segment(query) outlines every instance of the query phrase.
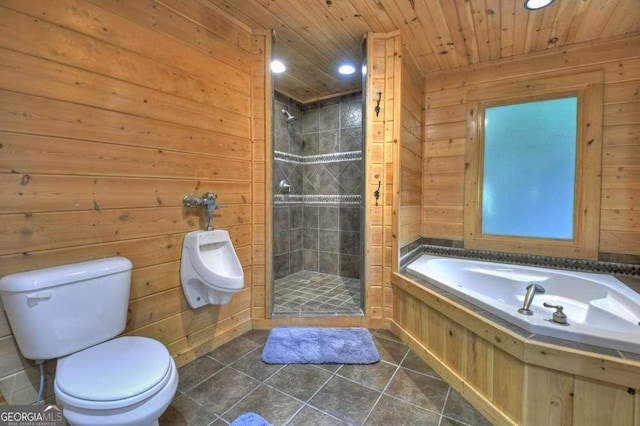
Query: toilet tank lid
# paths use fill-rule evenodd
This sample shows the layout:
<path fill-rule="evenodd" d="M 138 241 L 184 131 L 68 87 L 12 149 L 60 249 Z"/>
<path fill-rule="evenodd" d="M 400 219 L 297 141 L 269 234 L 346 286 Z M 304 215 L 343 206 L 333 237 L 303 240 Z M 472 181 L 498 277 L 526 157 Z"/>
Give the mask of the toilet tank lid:
<path fill-rule="evenodd" d="M 114 257 L 58 266 L 8 275 L 0 279 L 0 292 L 10 293 L 29 292 L 35 291 L 71 283 L 131 270 L 132 264 L 130 260 L 124 257 Z"/>

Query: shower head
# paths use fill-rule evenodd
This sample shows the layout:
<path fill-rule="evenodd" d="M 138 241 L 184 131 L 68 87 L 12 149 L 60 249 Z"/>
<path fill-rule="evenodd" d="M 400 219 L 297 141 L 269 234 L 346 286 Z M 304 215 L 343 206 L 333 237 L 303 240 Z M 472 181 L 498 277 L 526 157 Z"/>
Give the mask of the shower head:
<path fill-rule="evenodd" d="M 286 116 L 286 123 L 289 124 L 295 121 L 296 119 L 296 117 L 292 115 L 291 115 L 289 111 L 285 109 L 282 109 L 282 113 Z"/>

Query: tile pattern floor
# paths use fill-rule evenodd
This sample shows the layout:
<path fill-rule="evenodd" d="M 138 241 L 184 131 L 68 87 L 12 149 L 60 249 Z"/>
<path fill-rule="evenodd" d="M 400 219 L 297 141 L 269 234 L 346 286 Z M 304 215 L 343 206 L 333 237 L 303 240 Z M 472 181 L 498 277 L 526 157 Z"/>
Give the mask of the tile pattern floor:
<path fill-rule="evenodd" d="M 360 279 L 348 278 L 317 272 L 303 270 L 274 281 L 274 302 L 273 315 L 296 316 L 357 315 L 361 315 L 361 286 Z"/>
<path fill-rule="evenodd" d="M 253 330 L 235 339 L 181 368 L 178 391 L 171 405 L 160 419 L 160 426 L 187 425 L 226 425 L 245 412 L 256 412 L 275 425 L 414 425 L 435 426 L 476 425 L 483 426 L 491 424 L 484 418 L 412 351 L 390 332 L 383 330 L 372 330 L 374 341 L 383 361 L 370 365 L 271 365 L 261 362 L 261 353 L 269 331 Z"/>

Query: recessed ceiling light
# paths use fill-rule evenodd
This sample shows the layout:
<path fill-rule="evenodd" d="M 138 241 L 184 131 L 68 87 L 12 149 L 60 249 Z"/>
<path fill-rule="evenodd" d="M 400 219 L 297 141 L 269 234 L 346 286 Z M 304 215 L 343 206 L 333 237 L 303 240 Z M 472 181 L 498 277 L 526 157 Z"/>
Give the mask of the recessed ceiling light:
<path fill-rule="evenodd" d="M 344 64 L 346 65 L 341 65 L 338 70 L 339 73 L 343 75 L 350 75 L 354 73 L 355 71 L 355 67 L 349 64 Z"/>
<path fill-rule="evenodd" d="M 526 9 L 533 10 L 535 10 L 543 8 L 547 6 L 553 2 L 555 0 L 526 0 L 524 5 Z"/>
<path fill-rule="evenodd" d="M 280 61 L 278 60 L 273 60 L 271 63 L 270 67 L 272 72 L 275 73 L 281 73 L 285 71 L 286 69 L 285 65 Z"/>

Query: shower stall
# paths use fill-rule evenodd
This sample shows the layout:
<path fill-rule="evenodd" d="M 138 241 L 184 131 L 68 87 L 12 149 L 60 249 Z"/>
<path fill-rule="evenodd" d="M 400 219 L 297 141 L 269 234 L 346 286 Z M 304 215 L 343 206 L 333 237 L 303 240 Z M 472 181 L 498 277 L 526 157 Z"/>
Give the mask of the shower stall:
<path fill-rule="evenodd" d="M 363 295 L 363 203 L 364 175 L 362 93 L 354 93 L 314 102 L 301 104 L 275 91 L 273 106 L 273 156 L 272 160 L 273 225 L 272 268 L 273 274 L 272 315 L 280 316 L 362 315 Z"/>

